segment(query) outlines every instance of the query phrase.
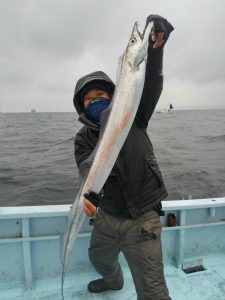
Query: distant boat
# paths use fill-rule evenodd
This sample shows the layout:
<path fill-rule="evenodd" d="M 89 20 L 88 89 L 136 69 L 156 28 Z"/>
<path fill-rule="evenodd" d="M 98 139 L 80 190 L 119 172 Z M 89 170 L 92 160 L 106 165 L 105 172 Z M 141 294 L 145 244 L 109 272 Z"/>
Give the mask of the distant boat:
<path fill-rule="evenodd" d="M 169 105 L 169 107 L 167 110 L 166 108 L 161 110 L 157 111 L 157 113 L 172 113 L 172 111 L 174 108 L 171 102 Z"/>
<path fill-rule="evenodd" d="M 33 109 L 32 108 L 31 113 L 36 113 L 36 111 L 37 110 Z"/>

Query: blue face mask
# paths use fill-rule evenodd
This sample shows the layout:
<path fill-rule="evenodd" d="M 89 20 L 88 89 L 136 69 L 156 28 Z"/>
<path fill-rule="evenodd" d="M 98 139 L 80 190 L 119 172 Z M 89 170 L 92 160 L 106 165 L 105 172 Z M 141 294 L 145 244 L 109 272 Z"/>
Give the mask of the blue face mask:
<path fill-rule="evenodd" d="M 96 97 L 98 98 L 93 98 L 86 107 L 85 112 L 86 112 L 86 116 L 90 119 L 94 121 L 95 123 L 99 123 L 101 112 L 106 109 L 110 103 L 110 99 L 109 99 L 102 97 Z"/>

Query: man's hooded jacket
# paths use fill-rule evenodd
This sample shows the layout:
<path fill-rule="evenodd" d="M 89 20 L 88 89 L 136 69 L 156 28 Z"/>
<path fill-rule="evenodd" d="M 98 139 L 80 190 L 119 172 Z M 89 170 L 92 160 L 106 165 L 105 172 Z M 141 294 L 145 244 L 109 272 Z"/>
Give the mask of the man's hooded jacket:
<path fill-rule="evenodd" d="M 162 64 L 163 48 L 154 49 L 149 46 L 144 86 L 140 104 L 135 119 L 127 137 L 114 166 L 103 188 L 102 198 L 99 205 L 105 212 L 113 216 L 128 218 L 136 218 L 154 208 L 159 206 L 161 202 L 167 195 L 167 193 L 160 170 L 153 151 L 153 147 L 147 133 L 147 127 L 161 93 L 163 85 Z M 101 71 L 97 71 L 83 77 L 77 82 L 73 101 L 76 109 L 79 115 L 79 119 L 84 125 L 76 135 L 75 140 L 75 158 L 79 170 L 96 146 L 99 136 L 99 126 L 87 118 L 85 114 L 85 110 L 83 105 L 82 92 L 89 84 L 99 84 L 105 87 L 105 90 L 113 93 L 115 86 L 109 77 Z"/>

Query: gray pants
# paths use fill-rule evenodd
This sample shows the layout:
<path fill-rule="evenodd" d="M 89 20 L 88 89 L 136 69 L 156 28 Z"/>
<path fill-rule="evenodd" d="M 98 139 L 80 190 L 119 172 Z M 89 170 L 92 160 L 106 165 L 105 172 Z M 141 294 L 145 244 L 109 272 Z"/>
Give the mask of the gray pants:
<path fill-rule="evenodd" d="M 160 218 L 156 212 L 152 210 L 135 220 L 129 219 L 123 219 L 112 217 L 99 208 L 93 219 L 94 228 L 92 233 L 89 251 L 89 257 L 96 270 L 105 280 L 110 288 L 115 289 L 119 288 L 123 286 L 123 274 L 118 260 L 119 252 L 122 251 L 127 261 L 131 271 L 137 294 L 137 300 L 171 300 L 169 295 L 164 276 L 162 259 L 161 238 L 161 229 Z"/>

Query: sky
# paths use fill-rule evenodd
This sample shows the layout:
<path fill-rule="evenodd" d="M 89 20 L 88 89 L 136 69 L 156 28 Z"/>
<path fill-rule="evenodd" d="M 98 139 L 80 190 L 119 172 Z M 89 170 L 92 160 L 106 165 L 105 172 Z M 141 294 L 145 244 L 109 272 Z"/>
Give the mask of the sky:
<path fill-rule="evenodd" d="M 90 0 L 19 0 L 0 0 L 0 112 L 29 112 L 34 108 L 39 112 L 70 112 L 74 111 L 72 99 L 76 82 L 80 77 L 94 71 L 101 70 L 105 72 L 115 81 L 118 59 L 125 50 L 134 22 L 138 20 L 141 32 L 144 26 L 147 16 L 151 14 L 158 14 L 166 18 L 175 28 L 165 46 L 164 59 L 164 88 L 156 109 L 166 108 L 171 102 L 176 109 L 202 109 L 225 108 L 225 1 L 221 0 L 181 0 Z"/>

